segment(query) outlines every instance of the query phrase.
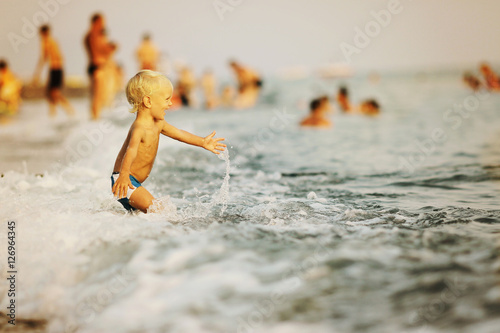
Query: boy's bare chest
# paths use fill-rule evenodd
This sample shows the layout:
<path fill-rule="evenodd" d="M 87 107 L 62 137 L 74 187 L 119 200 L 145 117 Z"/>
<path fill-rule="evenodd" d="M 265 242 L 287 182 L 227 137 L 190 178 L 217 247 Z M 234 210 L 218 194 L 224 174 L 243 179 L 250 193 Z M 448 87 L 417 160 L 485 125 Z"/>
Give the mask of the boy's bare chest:
<path fill-rule="evenodd" d="M 159 141 L 159 137 L 160 133 L 157 129 L 154 129 L 150 130 L 146 130 L 143 138 L 141 142 L 141 148 L 147 152 L 149 153 L 156 154 L 156 151 L 158 147 Z"/>

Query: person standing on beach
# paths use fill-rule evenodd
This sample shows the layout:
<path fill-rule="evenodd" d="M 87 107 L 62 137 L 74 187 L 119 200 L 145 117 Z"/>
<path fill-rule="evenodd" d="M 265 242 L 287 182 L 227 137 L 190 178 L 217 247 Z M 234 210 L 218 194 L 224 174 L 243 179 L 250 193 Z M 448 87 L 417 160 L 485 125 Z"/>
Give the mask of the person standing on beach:
<path fill-rule="evenodd" d="M 137 59 L 140 65 L 139 68 L 141 70 L 147 69 L 155 71 L 157 69 L 157 65 L 159 58 L 160 53 L 158 49 L 155 44 L 151 40 L 151 36 L 148 34 L 144 34 L 142 42 L 136 52 Z"/>
<path fill-rule="evenodd" d="M 48 25 L 41 26 L 39 31 L 41 40 L 41 55 L 34 75 L 33 84 L 38 85 L 41 72 L 46 62 L 49 63 L 49 74 L 47 86 L 47 95 L 49 102 L 49 113 L 51 117 L 56 117 L 56 105 L 61 105 L 68 115 L 74 115 L 74 110 L 62 93 L 63 81 L 64 81 L 63 64 L 63 58 L 58 45 L 51 35 L 50 28 Z"/>
<path fill-rule="evenodd" d="M 13 74 L 5 60 L 0 59 L 0 115 L 12 115 L 16 113 L 19 107 L 21 100 L 21 96 L 22 82 Z"/>
<path fill-rule="evenodd" d="M 98 120 L 99 118 L 106 99 L 105 92 L 105 84 L 107 79 L 105 67 L 107 61 L 111 55 L 117 48 L 116 44 L 109 42 L 106 35 L 105 28 L 105 21 L 103 15 L 98 13 L 93 15 L 91 19 L 91 26 L 89 31 L 84 38 L 84 44 L 89 59 L 88 72 L 91 83 L 91 118 L 94 120 Z"/>

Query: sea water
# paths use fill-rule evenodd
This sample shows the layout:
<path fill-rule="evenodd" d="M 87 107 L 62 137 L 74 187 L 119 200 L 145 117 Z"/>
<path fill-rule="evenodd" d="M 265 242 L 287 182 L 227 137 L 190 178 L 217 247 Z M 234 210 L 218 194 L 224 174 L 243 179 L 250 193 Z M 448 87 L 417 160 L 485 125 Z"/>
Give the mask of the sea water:
<path fill-rule="evenodd" d="M 363 77 L 338 81 L 305 80 L 292 82 L 268 81 L 259 105 L 249 110 L 182 110 L 166 113 L 166 119 L 175 126 L 205 137 L 215 129 L 218 136 L 226 138 L 227 151 L 218 157 L 205 150 L 162 137 L 153 172 L 143 184 L 157 199 L 153 214 L 127 213 L 110 193 L 110 177 L 114 161 L 134 118 L 121 98 L 98 124 L 87 121 L 87 101 L 73 101 L 80 115 L 75 119 L 46 119 L 45 103 L 26 101 L 19 121 L 0 128 L 2 141 L 18 149 L 1 148 L 10 161 L 0 180 L 0 201 L 2 226 L 1 277 L 5 281 L 7 220 L 17 221 L 18 276 L 17 317 L 46 320 L 48 332 L 497 332 L 500 325 L 500 212 L 498 208 L 500 193 L 500 94 L 473 93 L 461 85 L 459 74 L 439 75 L 383 75 L 379 83 L 371 83 Z M 349 85 L 353 102 L 373 96 L 382 104 L 382 114 L 375 118 L 341 114 L 338 110 L 331 116 L 335 126 L 329 130 L 300 129 L 297 124 L 307 113 L 307 101 L 322 94 L 333 95 L 341 83 Z M 7 307 L 6 282 L 1 283 L 1 309 Z"/>

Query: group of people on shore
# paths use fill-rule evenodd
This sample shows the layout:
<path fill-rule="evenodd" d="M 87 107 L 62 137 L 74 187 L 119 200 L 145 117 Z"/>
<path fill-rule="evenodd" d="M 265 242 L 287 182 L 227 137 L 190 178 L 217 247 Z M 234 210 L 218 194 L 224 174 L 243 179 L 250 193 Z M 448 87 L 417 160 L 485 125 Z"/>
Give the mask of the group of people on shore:
<path fill-rule="evenodd" d="M 463 78 L 463 82 L 474 91 L 477 91 L 484 88 L 490 91 L 496 92 L 500 92 L 500 79 L 498 74 L 494 72 L 489 64 L 484 62 L 479 65 L 479 70 L 483 78 L 484 82 L 478 77 L 469 72 L 464 73 Z"/>
<path fill-rule="evenodd" d="M 328 96 L 325 95 L 314 99 L 310 103 L 310 113 L 300 123 L 301 126 L 308 127 L 320 127 L 327 128 L 332 126 L 332 123 L 327 116 L 328 114 L 333 113 L 333 107 Z M 352 105 L 349 98 L 349 94 L 347 89 L 345 86 L 341 86 L 338 91 L 335 99 L 341 111 L 346 114 L 359 114 L 373 117 L 379 115 L 380 111 L 380 104 L 374 99 L 368 99 L 363 101 L 358 105 Z"/>
<path fill-rule="evenodd" d="M 256 104 L 262 84 L 262 80 L 256 71 L 235 61 L 231 61 L 229 65 L 236 77 L 238 84 L 237 90 L 229 85 L 224 86 L 222 93 L 218 93 L 217 84 L 214 74 L 209 70 L 205 72 L 198 82 L 188 65 L 178 68 L 178 78 L 172 100 L 175 107 L 181 106 L 197 106 L 194 92 L 196 87 L 201 87 L 205 100 L 203 106 L 207 109 L 212 109 L 218 106 L 240 108 L 249 108 Z M 101 14 L 97 13 L 91 17 L 89 29 L 84 38 L 84 45 L 88 58 L 87 72 L 89 77 L 90 87 L 90 116 L 92 120 L 98 120 L 101 115 L 103 108 L 111 106 L 117 93 L 123 90 L 124 73 L 122 67 L 115 61 L 114 56 L 118 48 L 118 44 L 109 40 L 106 31 L 105 17 Z M 46 95 L 49 102 L 49 116 L 56 116 L 56 107 L 61 106 L 66 113 L 70 116 L 75 113 L 73 108 L 64 96 L 62 91 L 64 84 L 64 59 L 58 43 L 53 36 L 50 25 L 42 25 L 39 29 L 41 47 L 40 58 L 30 85 L 34 87 L 40 86 L 40 78 L 44 67 L 47 63 L 49 69 Z M 23 83 L 10 69 L 6 60 L 0 60 L 0 115 L 15 115 L 20 107 Z M 157 70 L 161 52 L 153 42 L 150 34 L 145 34 L 136 52 L 136 57 L 139 64 L 139 69 Z"/>
<path fill-rule="evenodd" d="M 104 17 L 100 14 L 94 14 L 91 19 L 91 25 L 84 39 L 84 46 L 88 56 L 89 62 L 87 70 L 90 80 L 91 108 L 91 118 L 95 120 L 99 119 L 103 107 L 110 106 L 117 92 L 123 89 L 123 71 L 114 61 L 113 56 L 117 49 L 117 44 L 109 41 L 106 34 Z M 47 63 L 49 69 L 46 95 L 49 102 L 49 115 L 53 117 L 56 115 L 56 107 L 60 105 L 69 116 L 74 115 L 75 111 L 62 92 L 64 84 L 64 59 L 58 43 L 53 36 L 50 25 L 42 25 L 39 29 L 41 48 L 40 57 L 31 84 L 34 88 L 40 85 L 40 77 L 43 69 Z M 11 115 L 17 113 L 21 99 L 22 81 L 13 74 L 5 60 L 0 60 L 0 115 L 4 114 Z"/>
<path fill-rule="evenodd" d="M 257 102 L 263 83 L 261 76 L 254 70 L 231 59 L 229 66 L 235 75 L 237 87 L 226 85 L 219 91 L 216 78 L 212 71 L 206 70 L 198 80 L 189 66 L 184 65 L 177 68 L 177 80 L 174 85 L 174 92 L 172 98 L 173 107 L 199 107 L 195 92 L 197 88 L 201 88 L 204 98 L 202 106 L 209 110 L 219 107 L 242 109 L 253 107 Z M 90 106 L 90 115 L 92 120 L 99 120 L 103 108 L 111 106 L 117 93 L 123 90 L 124 73 L 122 67 L 113 59 L 119 45 L 108 39 L 104 15 L 97 13 L 91 17 L 89 29 L 84 38 L 84 45 L 88 58 L 87 72 L 89 76 L 91 101 Z M 33 86 L 39 86 L 41 73 L 45 65 L 48 64 L 47 98 L 49 103 L 49 116 L 56 116 L 56 107 L 60 106 L 70 116 L 76 112 L 62 93 L 64 82 L 64 60 L 58 44 L 53 36 L 50 25 L 42 25 L 39 29 L 41 47 L 40 58 L 31 82 Z M 12 115 L 16 113 L 21 102 L 22 81 L 12 72 L 6 60 L 0 59 L 0 115 Z M 380 112 L 379 103 L 373 99 L 364 100 L 358 106 L 350 103 L 348 88 L 340 87 L 335 97 L 340 110 L 346 114 L 359 114 L 376 117 Z M 463 82 L 475 91 L 483 88 L 493 91 L 500 91 L 500 78 L 487 63 L 480 63 L 481 78 L 468 72 L 463 75 Z M 310 114 L 302 121 L 300 125 L 325 127 L 332 126 L 326 115 L 334 111 L 328 96 L 322 96 L 311 101 L 310 106 Z M 145 34 L 136 52 L 139 69 L 158 70 L 161 53 L 149 34 Z"/>

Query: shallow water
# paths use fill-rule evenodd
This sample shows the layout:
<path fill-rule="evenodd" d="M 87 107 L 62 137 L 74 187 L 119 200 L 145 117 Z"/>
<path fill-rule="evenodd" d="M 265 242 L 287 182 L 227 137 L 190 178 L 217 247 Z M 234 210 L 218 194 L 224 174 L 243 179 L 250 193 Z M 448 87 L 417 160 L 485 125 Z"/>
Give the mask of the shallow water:
<path fill-rule="evenodd" d="M 218 110 L 213 112 L 183 110 L 166 114 L 166 119 L 174 125 L 203 136 L 214 130 L 226 139 L 230 154 L 220 159 L 208 152 L 163 137 L 153 172 L 143 185 L 159 199 L 160 213 L 129 215 L 111 196 L 109 175 L 133 117 L 120 102 L 99 124 L 83 121 L 86 102 L 74 101 L 82 117 L 67 123 L 62 116 L 54 122 L 44 120 L 43 104 L 25 103 L 26 122 L 0 129 L 4 142 L 20 141 L 15 132 L 25 133 L 22 142 L 49 142 L 64 139 L 63 149 L 53 151 L 61 161 L 46 168 L 43 177 L 31 171 L 37 160 L 27 158 L 26 171 L 6 171 L 0 181 L 1 220 L 16 220 L 18 227 L 19 257 L 18 316 L 47 319 L 50 332 L 485 332 L 497 332 L 500 324 L 500 213 L 498 206 L 500 195 L 500 95 L 473 95 L 461 85 L 459 75 L 432 75 L 426 76 L 385 76 L 376 86 L 361 78 L 347 80 L 355 101 L 374 95 L 383 104 L 383 114 L 375 119 L 333 114 L 334 130 L 302 130 L 295 125 L 306 114 L 305 101 L 318 94 L 334 91 L 340 82 L 328 81 L 268 82 L 262 104 L 249 111 Z M 25 157 L 12 153 L 10 163 L 21 165 Z M 432 142 L 433 131 L 448 136 Z"/>

